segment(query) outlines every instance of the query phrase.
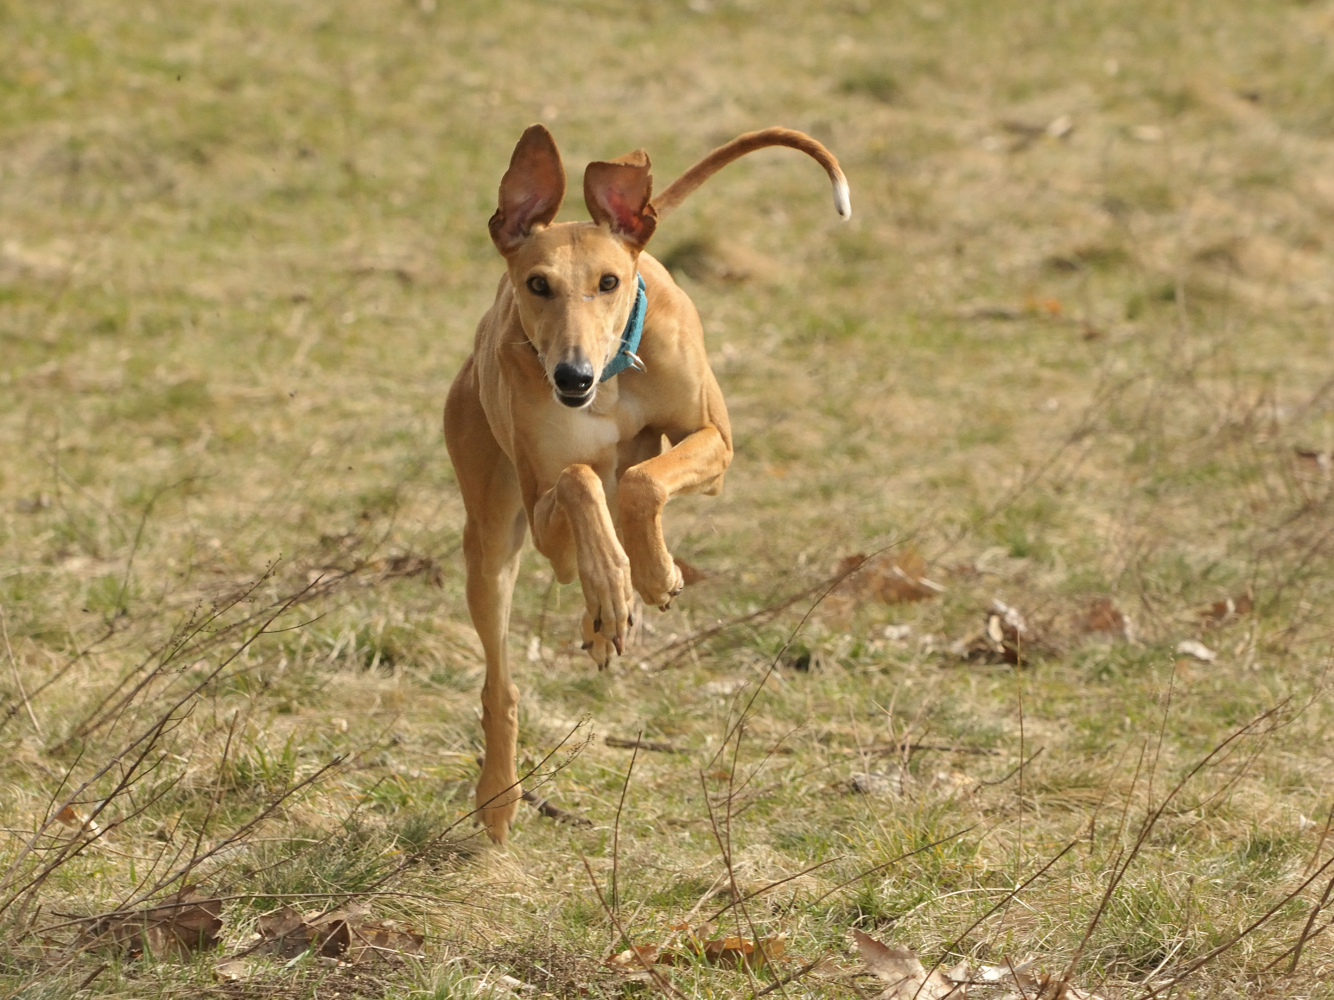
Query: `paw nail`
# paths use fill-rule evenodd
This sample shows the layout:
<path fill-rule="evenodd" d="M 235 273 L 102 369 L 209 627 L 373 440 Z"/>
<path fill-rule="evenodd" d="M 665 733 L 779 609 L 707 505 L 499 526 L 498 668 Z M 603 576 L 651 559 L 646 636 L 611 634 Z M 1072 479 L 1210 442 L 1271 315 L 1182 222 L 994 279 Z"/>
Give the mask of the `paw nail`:
<path fill-rule="evenodd" d="M 612 640 L 618 655 L 623 655 L 623 643 L 621 637 L 617 636 Z"/>
<path fill-rule="evenodd" d="M 594 632 L 600 632 L 602 624 L 601 618 L 599 617 L 594 620 L 592 628 Z"/>
<path fill-rule="evenodd" d="M 635 623 L 634 617 L 632 614 L 628 616 L 627 623 L 629 627 L 633 627 Z"/>
<path fill-rule="evenodd" d="M 589 641 L 581 644 L 581 649 L 585 651 L 590 650 L 593 646 L 593 641 Z"/>

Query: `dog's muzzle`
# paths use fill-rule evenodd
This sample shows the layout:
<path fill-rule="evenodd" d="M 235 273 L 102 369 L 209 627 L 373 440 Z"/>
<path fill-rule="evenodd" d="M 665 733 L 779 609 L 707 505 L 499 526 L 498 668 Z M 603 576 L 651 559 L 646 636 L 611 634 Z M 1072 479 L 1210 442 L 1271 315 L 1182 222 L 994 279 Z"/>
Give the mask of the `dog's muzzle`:
<path fill-rule="evenodd" d="M 556 398 L 564 405 L 574 408 L 585 406 L 591 401 L 595 391 L 595 376 L 591 363 L 585 359 L 577 358 L 574 362 L 564 361 L 557 364 L 552 375 Z"/>

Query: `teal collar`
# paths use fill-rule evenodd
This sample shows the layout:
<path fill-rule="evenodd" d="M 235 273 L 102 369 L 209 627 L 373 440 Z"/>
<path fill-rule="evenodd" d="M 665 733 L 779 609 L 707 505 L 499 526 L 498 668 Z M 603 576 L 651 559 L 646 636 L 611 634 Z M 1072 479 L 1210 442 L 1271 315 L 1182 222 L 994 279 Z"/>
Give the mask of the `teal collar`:
<path fill-rule="evenodd" d="M 604 382 L 628 368 L 644 371 L 646 367 L 636 353 L 640 345 L 647 306 L 646 286 L 642 275 L 637 275 L 638 292 L 626 326 L 622 334 L 619 349 L 603 370 L 599 381 Z"/>

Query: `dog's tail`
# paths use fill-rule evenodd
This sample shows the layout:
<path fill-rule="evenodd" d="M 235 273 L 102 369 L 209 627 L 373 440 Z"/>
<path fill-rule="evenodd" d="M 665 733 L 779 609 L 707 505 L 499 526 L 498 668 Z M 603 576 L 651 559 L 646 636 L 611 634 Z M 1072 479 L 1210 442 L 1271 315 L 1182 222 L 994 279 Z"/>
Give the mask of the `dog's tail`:
<path fill-rule="evenodd" d="M 814 159 L 824 168 L 832 183 L 835 208 L 843 220 L 850 218 L 851 210 L 848 183 L 834 155 L 818 141 L 799 131 L 778 127 L 774 127 L 743 134 L 716 149 L 690 168 L 651 201 L 660 220 L 682 202 L 712 175 L 735 160 L 753 151 L 770 146 L 787 146 L 805 153 Z"/>

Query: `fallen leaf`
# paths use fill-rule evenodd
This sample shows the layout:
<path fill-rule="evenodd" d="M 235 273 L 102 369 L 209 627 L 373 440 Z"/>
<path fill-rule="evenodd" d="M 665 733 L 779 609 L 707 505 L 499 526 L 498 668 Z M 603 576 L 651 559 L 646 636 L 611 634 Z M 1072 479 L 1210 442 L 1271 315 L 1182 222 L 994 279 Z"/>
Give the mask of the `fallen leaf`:
<path fill-rule="evenodd" d="M 1063 313 L 1063 304 L 1056 298 L 1040 298 L 1031 296 L 1025 299 L 1025 309 L 1031 314 L 1045 315 L 1052 318 L 1060 317 Z"/>
<path fill-rule="evenodd" d="M 501 974 L 490 980 L 484 976 L 478 983 L 474 995 L 483 996 L 494 991 L 499 991 L 511 995 L 537 992 L 537 987 L 506 974 Z"/>
<path fill-rule="evenodd" d="M 310 951 L 320 957 L 355 963 L 372 958 L 415 957 L 422 955 L 424 937 L 405 925 L 393 920 L 371 920 L 363 909 L 352 907 L 323 913 L 313 912 L 303 916 L 288 905 L 260 917 L 257 925 L 262 941 L 256 951 L 289 959 Z"/>
<path fill-rule="evenodd" d="M 1005 961 L 1001 965 L 980 967 L 969 981 L 981 985 L 1006 985 L 1016 988 L 1019 992 L 1005 995 L 1001 1000 L 1102 1000 L 1102 998 L 1078 988 L 1049 974 L 1033 972 L 1038 960 L 1031 958 L 1022 963 L 1016 964 Z"/>
<path fill-rule="evenodd" d="M 983 630 L 951 644 L 950 651 L 961 658 L 972 662 L 1020 664 L 1027 661 L 1029 654 L 1038 649 L 1050 649 L 1049 643 L 1031 628 L 1017 609 L 998 599 L 993 599 Z"/>
<path fill-rule="evenodd" d="M 1298 458 L 1313 463 L 1324 473 L 1328 475 L 1334 467 L 1334 453 L 1327 450 L 1324 451 L 1306 448 L 1296 448 L 1295 451 Z"/>
<path fill-rule="evenodd" d="M 1050 122 L 1047 126 L 1045 131 L 1048 136 L 1058 139 L 1062 139 L 1068 136 L 1074 129 L 1074 123 L 1072 118 L 1068 115 L 1061 115 Z"/>
<path fill-rule="evenodd" d="M 99 919 L 88 928 L 88 936 L 94 939 L 106 939 L 125 949 L 133 956 L 149 953 L 158 958 L 183 958 L 195 952 L 212 948 L 218 944 L 223 923 L 220 917 L 222 901 L 216 898 L 194 899 L 198 887 L 190 885 L 154 904 L 126 913 L 113 914 Z"/>
<path fill-rule="evenodd" d="M 1176 645 L 1175 652 L 1189 656 L 1203 662 L 1214 662 L 1217 658 L 1217 653 L 1199 641 L 1193 640 L 1183 640 Z"/>
<path fill-rule="evenodd" d="M 1218 601 L 1207 607 L 1199 609 L 1197 613 L 1207 626 L 1211 626 L 1246 615 L 1251 613 L 1254 608 L 1254 601 L 1252 592 L 1248 591 L 1241 594 Z"/>
<path fill-rule="evenodd" d="M 1132 641 L 1134 632 L 1132 623 L 1115 605 L 1110 598 L 1103 597 L 1094 600 L 1088 609 L 1081 623 L 1085 633 L 1111 635 Z"/>
<path fill-rule="evenodd" d="M 1008 984 L 1016 987 L 1023 992 L 1037 988 L 1039 983 L 1032 970 L 1038 960 L 1031 958 L 1016 964 L 1004 959 L 1000 965 L 980 967 L 974 975 L 971 981 L 989 984 Z"/>
<path fill-rule="evenodd" d="M 258 950 L 266 954 L 273 954 L 289 958 L 301 953 L 310 945 L 310 935 L 300 914 L 290 906 L 285 905 L 278 910 L 261 915 L 257 922 L 257 930 L 263 942 Z"/>
<path fill-rule="evenodd" d="M 619 972 L 630 972 L 643 971 L 645 966 L 654 964 L 659 960 L 660 950 L 656 945 L 637 945 L 608 957 L 602 964 L 606 967 Z"/>
<path fill-rule="evenodd" d="M 101 833 L 101 829 L 98 823 L 89 816 L 87 812 L 67 803 L 53 818 L 68 827 L 73 828 L 79 831 L 97 835 Z"/>
<path fill-rule="evenodd" d="M 754 941 L 736 935 L 696 943 L 695 947 L 704 960 L 714 964 L 729 965 L 758 969 L 784 955 L 786 947 L 786 935 L 781 933 Z"/>
<path fill-rule="evenodd" d="M 916 602 L 933 598 L 944 592 L 945 587 L 925 577 L 927 566 L 922 556 L 914 549 L 908 548 L 896 553 L 890 553 L 869 557 L 862 553 L 846 556 L 836 567 L 834 575 L 847 578 L 839 589 L 858 600 L 873 599 L 888 605 Z"/>
<path fill-rule="evenodd" d="M 383 958 L 421 957 L 424 953 L 424 936 L 416 932 L 410 927 L 392 919 L 382 919 L 349 923 L 351 938 L 346 960 L 354 963 L 370 958 Z"/>
<path fill-rule="evenodd" d="M 213 972 L 215 978 L 223 982 L 237 982 L 249 978 L 253 971 L 252 963 L 245 959 L 230 959 L 215 966 Z"/>
<path fill-rule="evenodd" d="M 933 970 L 929 975 L 913 951 L 905 947 L 890 947 L 854 928 L 853 934 L 859 952 L 869 971 L 887 985 L 880 995 L 880 1000 L 943 1000 L 947 997 L 964 997 L 967 985 L 951 983 L 939 970 Z"/>

